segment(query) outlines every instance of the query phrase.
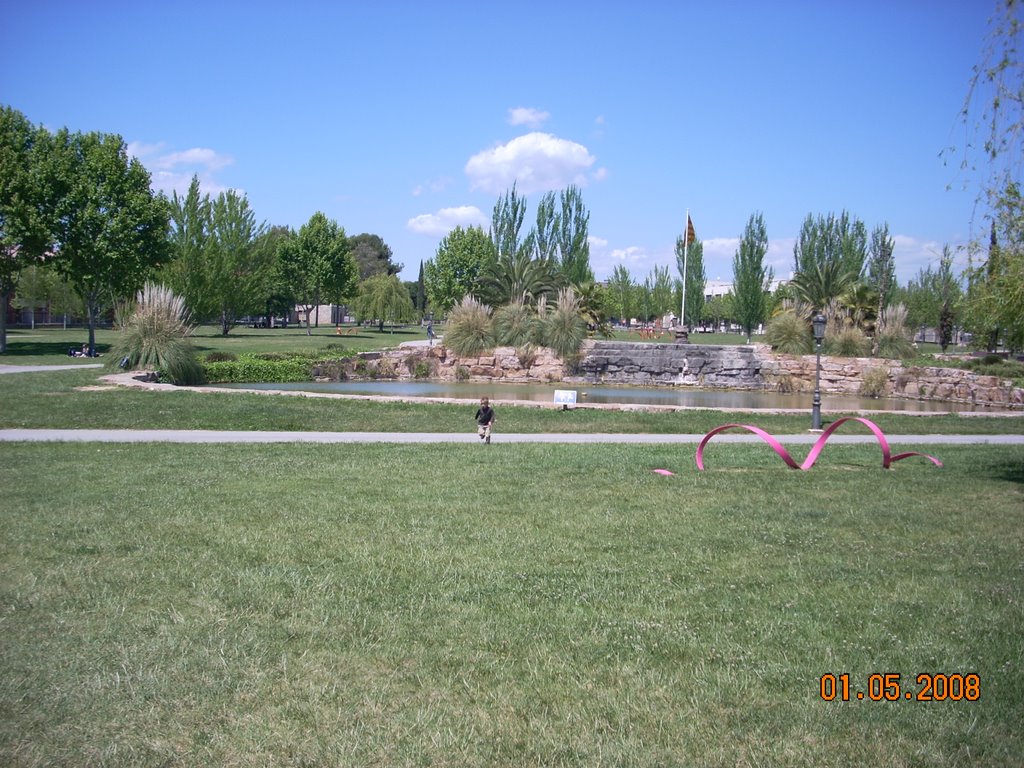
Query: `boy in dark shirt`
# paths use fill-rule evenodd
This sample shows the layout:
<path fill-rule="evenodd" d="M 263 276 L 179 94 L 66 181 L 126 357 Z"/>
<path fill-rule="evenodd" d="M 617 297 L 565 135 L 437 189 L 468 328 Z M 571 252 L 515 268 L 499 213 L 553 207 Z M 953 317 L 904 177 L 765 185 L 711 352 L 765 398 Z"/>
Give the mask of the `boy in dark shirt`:
<path fill-rule="evenodd" d="M 475 419 L 478 426 L 478 435 L 486 444 L 490 443 L 491 430 L 495 417 L 494 411 L 489 405 L 489 399 L 485 397 L 480 400 L 480 406 L 475 415 Z"/>

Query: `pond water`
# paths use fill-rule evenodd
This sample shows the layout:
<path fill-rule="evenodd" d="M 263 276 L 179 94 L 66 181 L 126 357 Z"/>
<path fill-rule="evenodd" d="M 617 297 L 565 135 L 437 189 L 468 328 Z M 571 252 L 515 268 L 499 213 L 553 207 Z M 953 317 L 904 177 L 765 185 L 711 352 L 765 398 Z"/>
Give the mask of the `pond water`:
<path fill-rule="evenodd" d="M 576 390 L 578 403 L 680 406 L 699 408 L 714 408 L 811 409 L 811 393 L 785 394 L 758 391 L 714 390 L 674 387 L 646 387 L 595 385 L 563 382 L 551 385 L 486 382 L 407 381 L 304 382 L 287 384 L 225 384 L 220 387 L 381 396 L 447 398 L 475 400 L 485 396 L 493 400 L 528 401 L 553 403 L 555 390 Z M 942 412 L 975 410 L 970 404 L 894 399 L 880 399 L 822 393 L 822 408 L 826 411 L 886 410 L 916 412 Z"/>

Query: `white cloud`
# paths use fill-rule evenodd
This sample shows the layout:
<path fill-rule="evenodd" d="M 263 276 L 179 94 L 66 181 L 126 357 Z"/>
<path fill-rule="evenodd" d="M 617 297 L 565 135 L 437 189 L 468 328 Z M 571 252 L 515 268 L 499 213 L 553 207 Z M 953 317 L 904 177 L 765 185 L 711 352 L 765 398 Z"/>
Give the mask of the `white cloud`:
<path fill-rule="evenodd" d="M 596 236 L 590 235 L 588 237 L 588 243 L 591 247 L 596 248 L 605 248 L 608 244 L 608 240 Z"/>
<path fill-rule="evenodd" d="M 420 215 L 408 220 L 406 228 L 419 234 L 441 237 L 445 235 L 457 226 L 461 226 L 465 228 L 475 226 L 486 226 L 489 220 L 480 209 L 474 206 L 461 206 L 457 207 L 445 208 L 435 213 Z"/>
<path fill-rule="evenodd" d="M 922 240 L 911 236 L 895 234 L 891 236 L 894 242 L 893 254 L 898 282 L 904 284 L 917 277 L 920 271 L 928 268 L 937 269 L 945 243 L 932 240 Z M 958 274 L 968 266 L 967 252 L 963 243 L 950 242 L 949 244 L 954 253 L 954 272 Z"/>
<path fill-rule="evenodd" d="M 522 107 L 517 107 L 508 109 L 508 123 L 514 126 L 525 125 L 531 128 L 537 128 L 550 117 L 550 113 L 532 108 Z"/>
<path fill-rule="evenodd" d="M 146 144 L 139 142 L 132 142 L 127 145 L 127 152 L 138 160 L 150 171 L 152 189 L 171 195 L 174 191 L 180 195 L 186 193 L 193 176 L 198 176 L 202 193 L 215 196 L 231 188 L 221 183 L 214 177 L 214 173 L 234 163 L 233 158 L 208 148 L 192 148 L 181 151 L 167 151 L 166 143 Z"/>
<path fill-rule="evenodd" d="M 532 132 L 472 156 L 464 168 L 471 181 L 471 187 L 492 194 L 501 194 L 516 184 L 518 191 L 524 194 L 562 189 L 572 184 L 582 187 L 588 182 L 586 172 L 596 160 L 583 145 L 542 132 Z"/>
<path fill-rule="evenodd" d="M 440 177 L 440 178 L 415 186 L 412 191 L 412 195 L 417 197 L 428 191 L 436 193 L 445 190 L 452 182 L 451 177 Z"/>

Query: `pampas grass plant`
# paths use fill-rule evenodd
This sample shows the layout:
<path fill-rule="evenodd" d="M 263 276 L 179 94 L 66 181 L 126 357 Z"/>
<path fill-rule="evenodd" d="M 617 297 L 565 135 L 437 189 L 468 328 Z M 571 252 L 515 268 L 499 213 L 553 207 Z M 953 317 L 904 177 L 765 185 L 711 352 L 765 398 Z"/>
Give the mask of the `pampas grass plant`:
<path fill-rule="evenodd" d="M 906 325 L 907 309 L 903 304 L 896 304 L 883 310 L 878 324 L 875 355 L 879 357 L 893 359 L 909 359 L 915 356 L 916 352 L 910 338 L 910 333 Z"/>
<path fill-rule="evenodd" d="M 494 313 L 494 329 L 496 342 L 500 345 L 518 347 L 526 345 L 531 341 L 534 327 L 537 321 L 537 314 L 522 301 L 516 301 L 499 308 Z"/>
<path fill-rule="evenodd" d="M 491 309 L 468 294 L 449 314 L 445 329 L 444 340 L 445 346 L 460 357 L 476 356 L 495 347 L 494 330 Z"/>
<path fill-rule="evenodd" d="M 200 384 L 204 379 L 203 371 L 189 339 L 193 329 L 184 300 L 165 286 L 147 282 L 137 296 L 134 306 L 121 312 L 118 321 L 120 333 L 112 346 L 110 363 L 134 370 L 153 370 L 172 383 L 183 385 Z"/>
<path fill-rule="evenodd" d="M 771 319 L 767 327 L 765 338 L 773 350 L 785 354 L 801 355 L 813 353 L 814 349 L 813 335 L 806 319 L 793 310 L 786 310 Z"/>
<path fill-rule="evenodd" d="M 580 313 L 580 303 L 572 287 L 560 290 L 555 309 L 544 318 L 545 344 L 564 360 L 576 354 L 587 337 L 587 326 Z"/>

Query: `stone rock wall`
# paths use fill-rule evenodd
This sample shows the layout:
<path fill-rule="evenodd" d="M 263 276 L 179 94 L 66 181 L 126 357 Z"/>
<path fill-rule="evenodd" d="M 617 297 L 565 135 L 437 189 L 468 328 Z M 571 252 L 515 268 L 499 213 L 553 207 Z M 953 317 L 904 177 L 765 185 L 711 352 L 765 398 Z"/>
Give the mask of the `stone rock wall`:
<path fill-rule="evenodd" d="M 796 356 L 773 353 L 767 344 L 728 346 L 605 341 L 586 341 L 578 362 L 572 369 L 545 347 L 522 356 L 512 347 L 501 347 L 478 357 L 458 358 L 443 346 L 406 348 L 362 355 L 356 359 L 321 364 L 313 375 L 329 379 L 357 378 L 466 380 L 538 383 L 560 382 L 695 387 L 792 392 L 810 392 L 814 389 L 815 355 Z M 1010 381 L 951 368 L 905 366 L 901 361 L 869 358 L 835 358 L 821 356 L 821 392 L 865 395 L 865 374 L 878 389 L 877 396 L 916 399 L 929 399 L 1015 409 L 1024 408 L 1024 389 L 1012 386 Z"/>
<path fill-rule="evenodd" d="M 587 343 L 582 351 L 583 356 L 579 365 L 579 377 L 582 381 L 618 384 L 651 385 L 674 385 L 739 389 L 762 389 L 761 368 L 763 362 L 753 346 L 725 346 L 598 341 Z"/>

